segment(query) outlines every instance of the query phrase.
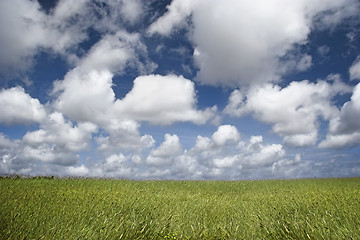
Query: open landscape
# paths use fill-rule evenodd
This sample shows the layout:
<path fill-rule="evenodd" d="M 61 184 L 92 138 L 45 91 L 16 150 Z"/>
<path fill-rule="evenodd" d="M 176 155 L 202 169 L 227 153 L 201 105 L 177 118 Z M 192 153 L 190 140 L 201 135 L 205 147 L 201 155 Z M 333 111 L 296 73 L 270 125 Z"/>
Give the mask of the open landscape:
<path fill-rule="evenodd" d="M 0 178 L 0 239 L 360 239 L 360 178 L 334 179 L 269 180 L 247 181 L 140 181 L 105 179 L 93 179 L 47 178 L 43 177 L 31 178 L 8 178 Z"/>

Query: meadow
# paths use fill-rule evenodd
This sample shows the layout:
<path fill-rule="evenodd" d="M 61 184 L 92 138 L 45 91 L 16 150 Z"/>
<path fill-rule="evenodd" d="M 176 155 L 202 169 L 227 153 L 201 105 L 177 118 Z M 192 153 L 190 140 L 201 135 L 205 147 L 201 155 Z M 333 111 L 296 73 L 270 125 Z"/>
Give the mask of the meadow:
<path fill-rule="evenodd" d="M 0 239 L 360 239 L 360 178 L 336 179 L 267 180 L 251 181 L 142 181 L 98 179 L 4 178 L 0 178 Z"/>

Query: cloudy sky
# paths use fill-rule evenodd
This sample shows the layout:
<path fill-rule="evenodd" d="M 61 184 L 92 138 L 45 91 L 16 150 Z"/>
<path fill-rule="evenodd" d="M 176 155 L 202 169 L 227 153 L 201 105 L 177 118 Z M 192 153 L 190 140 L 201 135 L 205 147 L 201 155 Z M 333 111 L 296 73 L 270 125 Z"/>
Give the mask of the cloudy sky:
<path fill-rule="evenodd" d="M 360 2 L 356 0 L 255 0 L 249 1 L 227 0 L 130 0 L 57 0 L 1 0 L 0 5 L 0 174 L 112 177 L 136 179 L 250 179 L 360 176 Z"/>

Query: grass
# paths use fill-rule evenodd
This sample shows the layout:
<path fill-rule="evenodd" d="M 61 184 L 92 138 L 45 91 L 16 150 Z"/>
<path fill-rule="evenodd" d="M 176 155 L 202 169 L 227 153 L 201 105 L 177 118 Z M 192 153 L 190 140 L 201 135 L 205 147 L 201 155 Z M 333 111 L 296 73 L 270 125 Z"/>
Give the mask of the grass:
<path fill-rule="evenodd" d="M 0 183 L 0 239 L 360 239 L 360 178 L 336 179 L 246 181 L 223 182 L 219 181 L 140 181 L 89 179 L 57 179 L 39 178 L 23 179 L 1 178 Z"/>

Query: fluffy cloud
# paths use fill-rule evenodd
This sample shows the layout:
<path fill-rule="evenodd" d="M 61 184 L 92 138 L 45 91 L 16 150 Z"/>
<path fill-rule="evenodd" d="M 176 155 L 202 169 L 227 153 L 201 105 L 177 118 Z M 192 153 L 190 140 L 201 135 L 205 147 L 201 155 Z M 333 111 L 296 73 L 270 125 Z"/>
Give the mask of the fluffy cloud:
<path fill-rule="evenodd" d="M 173 162 L 175 158 L 182 154 L 182 147 L 179 140 L 178 136 L 176 135 L 165 134 L 165 139 L 163 143 L 156 149 L 152 150 L 146 160 L 146 163 L 150 165 L 165 166 L 169 165 Z"/>
<path fill-rule="evenodd" d="M 85 31 L 87 27 L 80 24 L 69 24 L 74 20 L 73 16 L 77 14 L 79 20 L 85 5 L 86 1 L 77 1 L 75 4 L 70 1 L 60 1 L 57 7 L 52 15 L 48 15 L 41 11 L 38 1 L 17 0 L 13 1 L 5 0 L 0 2 L 0 21 L 5 24 L 0 24 L 0 50 L 2 53 L 0 57 L 0 74 L 6 76 L 17 75 L 19 71 L 24 73 L 32 65 L 34 56 L 41 50 L 49 49 L 61 54 L 66 54 L 66 50 L 74 46 L 83 41 L 86 36 Z"/>
<path fill-rule="evenodd" d="M 195 145 L 189 149 L 183 149 L 178 135 L 165 134 L 165 140 L 158 146 L 149 151 L 132 150 L 125 153 L 118 148 L 101 156 L 102 160 L 96 158 L 87 160 L 87 164 L 79 163 L 77 155 L 70 149 L 66 149 L 61 140 L 67 137 L 58 135 L 58 140 L 51 136 L 52 132 L 44 127 L 46 134 L 45 144 L 38 144 L 35 132 L 30 133 L 26 139 L 13 141 L 0 134 L 0 173 L 38 174 L 42 175 L 110 177 L 137 179 L 225 179 L 229 180 L 240 179 L 276 178 L 288 177 L 292 178 L 301 177 L 328 176 L 342 176 L 341 173 L 330 172 L 339 162 L 334 160 L 317 163 L 307 160 L 302 160 L 300 155 L 288 155 L 281 144 L 268 144 L 264 142 L 262 136 L 253 136 L 247 141 L 241 141 L 236 137 L 231 141 L 227 141 L 222 145 L 217 144 L 212 137 L 198 136 Z M 222 125 L 213 134 L 221 132 L 226 128 L 238 132 L 235 126 Z M 88 132 L 84 131 L 83 141 L 88 141 Z M 77 132 L 76 128 L 80 126 L 74 126 L 67 129 Z M 69 122 L 57 121 L 57 124 L 69 124 Z M 81 147 L 79 142 L 72 143 Z M 19 153 L 18 149 L 23 149 Z"/>
<path fill-rule="evenodd" d="M 191 15 L 193 27 L 191 39 L 195 46 L 194 59 L 199 68 L 196 79 L 205 84 L 235 86 L 253 84 L 279 80 L 282 74 L 295 70 L 301 71 L 307 69 L 311 64 L 311 56 L 300 57 L 292 56 L 292 51 L 297 45 L 306 43 L 308 35 L 314 25 L 318 27 L 330 27 L 337 24 L 347 17 L 357 15 L 359 8 L 358 1 L 334 1 L 328 0 L 315 3 L 308 0 L 299 1 L 295 3 L 282 0 L 272 1 L 257 0 L 248 2 L 232 0 L 220 1 L 179 1 L 174 1 L 167 7 L 169 11 L 150 26 L 149 32 L 169 35 L 174 28 L 181 27 L 184 20 Z M 289 64 L 285 59 L 290 59 L 294 63 Z"/>
<path fill-rule="evenodd" d="M 40 12 L 40 6 L 37 1 L 5 0 L 0 2 L 0 27 L 0 52 L 2 53 L 0 56 L 0 75 L 7 75 L 16 70 L 24 71 L 31 65 L 33 56 L 36 52 L 36 47 L 43 45 L 46 33 L 44 23 L 45 14 Z"/>
<path fill-rule="evenodd" d="M 115 95 L 112 89 L 112 80 L 113 74 L 108 70 L 84 72 L 81 68 L 77 68 L 66 74 L 64 81 L 59 81 L 54 84 L 53 95 L 58 95 L 53 104 L 56 109 L 60 111 L 73 120 L 80 121 L 89 121 L 101 124 L 106 118 L 108 109 L 109 109 L 115 100 Z"/>
<path fill-rule="evenodd" d="M 24 148 L 23 157 L 26 159 L 30 159 L 59 164 L 71 164 L 77 161 L 76 153 L 87 149 L 88 145 L 92 138 L 92 133 L 96 133 L 97 128 L 94 124 L 85 122 L 86 123 L 80 123 L 74 127 L 70 121 L 66 121 L 61 113 L 55 112 L 50 114 L 47 120 L 41 123 L 41 129 L 26 133 L 23 138 L 23 143 L 27 146 Z"/>
<path fill-rule="evenodd" d="M 40 122 L 44 120 L 46 116 L 46 112 L 44 107 L 38 100 L 33 98 L 25 92 L 25 90 L 21 87 L 13 87 L 15 88 L 5 89 L 0 91 L 0 109 L 1 107 L 0 123 L 3 123 L 11 125 L 14 124 L 26 124 L 36 122 Z"/>
<path fill-rule="evenodd" d="M 224 145 L 229 142 L 237 143 L 238 142 L 240 138 L 240 134 L 237 129 L 233 126 L 229 125 L 220 125 L 218 129 L 212 136 L 212 141 L 217 145 Z"/>
<path fill-rule="evenodd" d="M 86 56 L 81 59 L 78 65 L 85 71 L 98 70 L 103 70 L 105 69 L 118 74 L 122 72 L 126 66 L 131 65 L 136 69 L 138 69 L 141 73 L 145 73 L 152 70 L 157 66 L 150 62 L 148 65 L 142 63 L 137 60 L 140 56 L 147 58 L 147 50 L 145 45 L 141 42 L 139 34 L 131 34 L 125 31 L 118 31 L 113 34 L 108 34 L 102 37 L 100 41 L 94 44 Z"/>
<path fill-rule="evenodd" d="M 240 141 L 239 136 L 239 132 L 235 126 L 227 125 L 222 125 L 214 132 L 213 136 L 222 133 L 231 141 L 226 141 L 221 145 L 217 143 L 217 138 L 198 136 L 195 145 L 188 150 L 183 148 L 178 135 L 165 134 L 165 139 L 158 147 L 154 148 L 146 154 L 128 153 L 129 154 L 117 153 L 111 154 L 102 161 L 89 166 L 84 169 L 84 166 L 70 167 L 65 171 L 69 172 L 89 172 L 89 175 L 98 176 L 124 177 L 138 179 L 234 179 L 257 178 L 264 176 L 271 178 L 284 176 L 285 172 L 299 170 L 308 164 L 297 157 L 295 160 L 291 158 L 285 158 L 286 154 L 281 144 L 267 144 L 263 142 L 262 136 L 252 136 L 249 141 Z M 293 173 L 290 177 L 296 177 L 297 173 Z"/>
<path fill-rule="evenodd" d="M 137 77 L 134 81 L 134 88 L 122 99 L 115 102 L 115 111 L 118 116 L 126 116 L 132 119 L 140 121 L 148 121 L 155 124 L 170 124 L 177 121 L 188 121 L 200 124 L 204 123 L 215 114 L 216 108 L 208 109 L 201 111 L 196 110 L 196 96 L 194 84 L 193 82 L 181 76 L 169 75 L 167 76 L 153 75 Z"/>
<path fill-rule="evenodd" d="M 41 51 L 49 51 L 58 53 L 72 62 L 77 60 L 81 52 L 68 51 L 78 48 L 80 43 L 84 41 L 87 37 L 89 28 L 93 28 L 104 34 L 113 33 L 124 27 L 124 22 L 132 24 L 137 22 L 141 17 L 143 13 L 142 1 L 118 1 L 112 0 L 105 3 L 98 1 L 80 0 L 75 2 L 67 0 L 60 0 L 55 7 L 47 14 L 43 12 L 38 1 L 18 0 L 5 0 L 0 2 L 0 21 L 5 24 L 0 24 L 0 50 L 2 53 L 0 57 L 0 76 L 11 77 L 27 71 L 32 66 L 35 55 Z M 117 51 L 106 53 L 116 55 L 118 58 L 122 58 L 123 54 L 117 55 Z"/>
<path fill-rule="evenodd" d="M 350 101 L 346 102 L 341 109 L 340 114 L 331 120 L 329 126 L 329 132 L 325 140 L 320 143 L 318 147 L 325 148 L 336 148 L 351 147 L 356 146 L 360 144 L 360 89 L 360 83 L 355 86 Z"/>
<path fill-rule="evenodd" d="M 152 136 L 146 134 L 140 137 L 139 129 L 140 125 L 136 121 L 130 120 L 124 120 L 120 121 L 116 120 L 113 120 L 110 125 L 104 127 L 107 132 L 105 135 L 98 136 L 95 139 L 98 145 L 99 150 L 110 153 L 115 152 L 121 150 L 125 152 L 132 152 L 141 153 L 145 149 L 152 147 L 154 145 L 155 141 Z"/>
<path fill-rule="evenodd" d="M 91 121 L 103 127 L 110 124 L 114 117 L 113 110 L 115 99 L 115 94 L 112 89 L 113 83 L 112 79 L 115 74 L 121 74 L 124 69 L 131 64 L 142 72 L 147 72 L 153 65 L 140 64 L 137 60 L 138 54 L 146 54 L 146 49 L 142 44 L 137 34 L 129 34 L 123 31 L 120 31 L 112 35 L 106 35 L 90 49 L 89 53 L 80 60 L 77 67 L 67 73 L 64 80 L 55 82 L 52 94 L 57 97 L 53 104 L 55 108 L 74 120 L 79 121 Z"/>
<path fill-rule="evenodd" d="M 251 114 L 257 119 L 266 123 L 272 124 L 272 130 L 276 133 L 284 137 L 284 142 L 290 145 L 299 146 L 314 145 L 317 140 L 318 118 L 321 117 L 327 121 L 338 115 L 338 108 L 331 103 L 331 99 L 338 94 L 346 93 L 350 91 L 350 87 L 341 82 L 338 76 L 332 75 L 328 77 L 328 81 L 324 81 L 320 80 L 316 83 L 311 83 L 305 80 L 300 82 L 293 82 L 284 88 L 274 85 L 269 84 L 259 87 L 254 88 L 247 94 L 245 98 L 239 90 L 235 90 L 229 98 L 229 102 L 224 111 L 226 113 L 230 115 L 239 117 L 247 114 Z"/>
<path fill-rule="evenodd" d="M 272 167 L 280 161 L 286 162 L 291 160 L 283 159 L 286 153 L 281 144 L 264 144 L 262 136 L 252 136 L 248 142 L 244 141 L 240 141 L 239 132 L 235 126 L 227 125 L 221 125 L 214 133 L 212 139 L 198 135 L 195 145 L 186 154 L 197 160 L 198 168 L 203 178 L 235 179 L 248 178 L 256 178 L 258 174 L 267 175 L 272 176 Z M 224 137 L 220 145 L 217 137 L 213 137 L 221 135 Z M 225 139 L 232 140 L 227 142 Z"/>
<path fill-rule="evenodd" d="M 349 70 L 350 78 L 350 80 L 360 80 L 360 57 L 358 57 L 354 63 L 352 65 Z"/>
<path fill-rule="evenodd" d="M 171 2 L 171 4 L 167 6 L 168 11 L 159 19 L 150 26 L 148 30 L 148 33 L 152 35 L 152 34 L 157 33 L 164 35 L 170 35 L 174 27 L 184 26 L 187 22 L 183 20 L 186 18 L 190 15 L 192 11 L 198 3 L 200 1 L 194 0 L 176 0 Z"/>

